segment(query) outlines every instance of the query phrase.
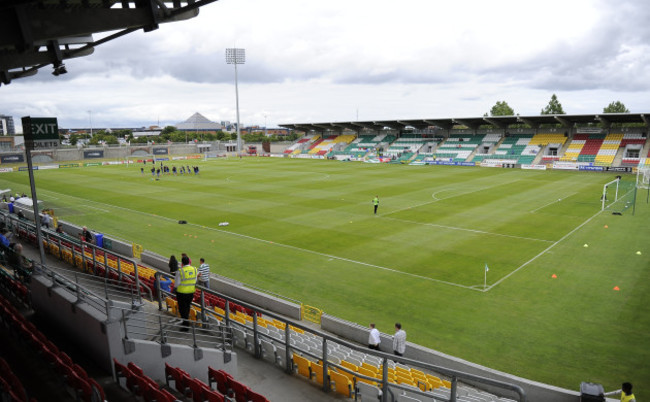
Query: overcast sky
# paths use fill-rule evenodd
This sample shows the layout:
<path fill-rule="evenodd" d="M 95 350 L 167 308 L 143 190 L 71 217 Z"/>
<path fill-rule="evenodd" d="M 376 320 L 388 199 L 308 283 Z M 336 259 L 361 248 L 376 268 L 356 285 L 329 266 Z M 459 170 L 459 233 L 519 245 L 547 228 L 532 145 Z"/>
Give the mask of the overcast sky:
<path fill-rule="evenodd" d="M 197 18 L 163 25 L 149 34 L 139 31 L 99 46 L 91 56 L 65 61 L 68 73 L 54 78 L 51 67 L 42 68 L 36 76 L 13 81 L 10 85 L 0 87 L 0 114 L 12 115 L 19 126 L 21 116 L 57 116 L 61 128 L 92 127 L 132 127 L 176 125 L 197 111 L 213 121 L 236 121 L 234 67 L 225 63 L 225 47 L 246 48 L 246 64 L 238 67 L 241 124 L 275 127 L 283 123 L 459 117 L 476 117 L 488 112 L 497 101 L 505 101 L 520 115 L 538 115 L 554 92 L 568 114 L 596 114 L 612 101 L 621 100 L 633 113 L 650 112 L 650 8 L 646 0 L 544 0 L 463 0 L 447 1 L 423 0 L 222 0 L 201 8 Z"/>

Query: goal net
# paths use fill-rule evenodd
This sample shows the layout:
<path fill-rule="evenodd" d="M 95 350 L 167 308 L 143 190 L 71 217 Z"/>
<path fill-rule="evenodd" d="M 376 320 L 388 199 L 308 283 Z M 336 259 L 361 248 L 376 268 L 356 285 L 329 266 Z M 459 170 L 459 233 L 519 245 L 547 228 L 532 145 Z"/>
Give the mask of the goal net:
<path fill-rule="evenodd" d="M 647 190 L 650 189 L 650 167 L 641 167 L 637 169 L 636 184 L 636 188 L 639 189 L 643 189 Z"/>
<path fill-rule="evenodd" d="M 617 179 L 605 184 L 601 196 L 601 210 L 610 210 L 614 213 L 621 213 L 631 206 L 634 200 L 634 196 L 635 184 L 633 176 L 619 176 Z"/>

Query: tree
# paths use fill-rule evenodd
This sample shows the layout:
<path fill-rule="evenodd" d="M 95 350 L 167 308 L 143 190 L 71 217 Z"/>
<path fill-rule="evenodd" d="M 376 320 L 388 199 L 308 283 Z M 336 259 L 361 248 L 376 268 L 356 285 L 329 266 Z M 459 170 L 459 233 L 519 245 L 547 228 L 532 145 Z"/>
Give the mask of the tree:
<path fill-rule="evenodd" d="M 515 114 L 514 110 L 508 105 L 506 101 L 497 101 L 495 105 L 491 108 L 490 112 L 490 116 L 514 116 Z"/>
<path fill-rule="evenodd" d="M 541 110 L 541 114 L 543 115 L 560 114 L 566 114 L 564 111 L 555 94 L 553 94 L 548 104 L 545 108 Z"/>
<path fill-rule="evenodd" d="M 174 132 L 177 131 L 176 127 L 172 126 L 166 126 L 161 132 L 162 135 L 169 134 Z"/>
<path fill-rule="evenodd" d="M 614 101 L 616 102 L 611 102 L 608 106 L 603 109 L 603 113 L 630 113 L 629 109 L 627 109 L 623 103 L 619 101 Z"/>

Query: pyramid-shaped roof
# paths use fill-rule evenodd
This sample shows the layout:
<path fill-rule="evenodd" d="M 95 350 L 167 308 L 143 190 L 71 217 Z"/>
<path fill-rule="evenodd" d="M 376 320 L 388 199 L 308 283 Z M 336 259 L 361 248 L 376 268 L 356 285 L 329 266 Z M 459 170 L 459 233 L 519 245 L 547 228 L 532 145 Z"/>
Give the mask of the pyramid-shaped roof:
<path fill-rule="evenodd" d="M 177 124 L 176 128 L 179 130 L 219 130 L 222 128 L 220 124 L 211 121 L 201 114 L 196 112 L 185 121 Z"/>

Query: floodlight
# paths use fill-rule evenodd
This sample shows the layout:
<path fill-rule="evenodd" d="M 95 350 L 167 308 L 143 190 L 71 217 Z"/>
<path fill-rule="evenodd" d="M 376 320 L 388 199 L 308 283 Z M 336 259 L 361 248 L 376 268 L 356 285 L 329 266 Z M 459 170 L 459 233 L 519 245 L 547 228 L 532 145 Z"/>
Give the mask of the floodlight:
<path fill-rule="evenodd" d="M 237 65 L 245 63 L 245 49 L 237 48 L 226 48 L 226 64 L 233 64 L 235 68 L 235 76 L 236 98 L 237 125 L 237 153 L 240 154 L 241 152 L 241 143 L 240 126 L 239 109 L 238 88 Z"/>

